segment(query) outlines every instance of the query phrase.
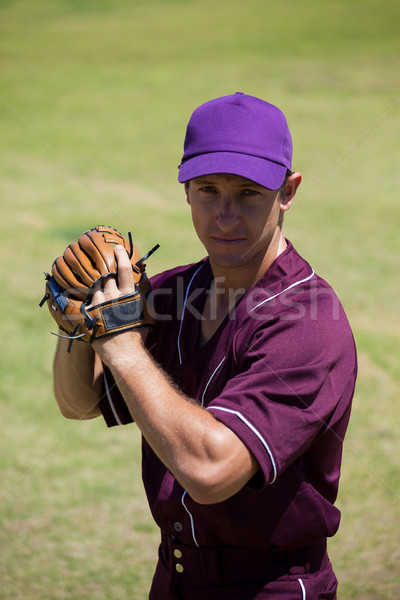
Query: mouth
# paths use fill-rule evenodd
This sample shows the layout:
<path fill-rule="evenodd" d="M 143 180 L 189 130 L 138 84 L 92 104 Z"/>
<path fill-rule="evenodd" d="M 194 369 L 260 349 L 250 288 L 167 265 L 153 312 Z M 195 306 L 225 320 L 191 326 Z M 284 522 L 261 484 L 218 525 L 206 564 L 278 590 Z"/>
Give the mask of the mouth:
<path fill-rule="evenodd" d="M 222 245 L 236 245 L 242 243 L 246 239 L 242 237 L 216 236 L 211 236 L 211 239 L 215 242 Z"/>

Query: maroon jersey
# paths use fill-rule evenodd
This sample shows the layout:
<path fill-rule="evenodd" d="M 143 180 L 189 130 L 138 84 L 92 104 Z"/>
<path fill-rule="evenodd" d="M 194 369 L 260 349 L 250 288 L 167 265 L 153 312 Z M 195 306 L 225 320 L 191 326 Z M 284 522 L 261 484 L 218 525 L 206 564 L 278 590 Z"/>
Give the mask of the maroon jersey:
<path fill-rule="evenodd" d="M 157 321 L 146 342 L 154 358 L 186 395 L 195 399 L 219 420 L 236 433 L 257 459 L 261 469 L 250 482 L 231 498 L 214 505 L 199 505 L 186 492 L 143 440 L 143 479 L 151 511 L 165 538 L 186 548 L 240 550 L 274 556 L 278 553 L 297 552 L 297 560 L 304 548 L 316 548 L 337 531 L 341 514 L 334 504 L 337 495 L 343 442 L 349 418 L 357 371 L 355 347 L 350 327 L 338 297 L 330 286 L 316 274 L 289 242 L 287 248 L 273 263 L 257 284 L 243 295 L 209 341 L 203 347 L 198 345 L 202 310 L 213 275 L 207 258 L 194 265 L 177 268 L 154 277 L 152 283 Z M 121 398 L 111 393 L 112 384 L 106 379 L 107 396 L 100 403 L 109 426 L 131 420 Z M 164 541 L 165 549 L 172 542 Z M 258 563 L 253 555 L 251 563 Z"/>

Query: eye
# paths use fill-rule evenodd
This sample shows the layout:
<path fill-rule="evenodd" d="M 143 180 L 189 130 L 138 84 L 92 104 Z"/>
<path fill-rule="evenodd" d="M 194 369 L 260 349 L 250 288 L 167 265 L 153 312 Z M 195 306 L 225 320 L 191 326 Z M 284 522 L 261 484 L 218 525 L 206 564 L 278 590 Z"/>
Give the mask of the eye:
<path fill-rule="evenodd" d="M 249 188 L 246 188 L 241 191 L 241 195 L 245 197 L 254 197 L 259 195 L 260 193 L 258 190 Z"/>
<path fill-rule="evenodd" d="M 213 193 L 215 192 L 215 188 L 213 186 L 209 185 L 205 186 L 203 186 L 198 190 L 204 193 Z"/>

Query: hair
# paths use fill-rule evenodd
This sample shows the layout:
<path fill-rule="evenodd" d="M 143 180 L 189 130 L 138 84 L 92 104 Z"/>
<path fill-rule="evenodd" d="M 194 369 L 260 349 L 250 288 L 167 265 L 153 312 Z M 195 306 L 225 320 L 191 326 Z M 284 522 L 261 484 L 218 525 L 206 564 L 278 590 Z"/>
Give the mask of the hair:
<path fill-rule="evenodd" d="M 292 174 L 292 171 L 288 169 L 286 172 L 286 174 L 283 182 L 280 188 L 279 189 L 281 199 L 283 199 L 286 194 L 286 186 L 288 179 Z"/>
<path fill-rule="evenodd" d="M 279 187 L 279 192 L 281 200 L 283 200 L 286 194 L 286 186 L 288 179 L 292 173 L 292 171 L 288 169 L 286 173 L 285 178 L 280 188 Z M 284 213 L 285 212 L 281 211 L 279 217 L 278 226 L 282 229 L 283 222 L 284 218 Z"/>

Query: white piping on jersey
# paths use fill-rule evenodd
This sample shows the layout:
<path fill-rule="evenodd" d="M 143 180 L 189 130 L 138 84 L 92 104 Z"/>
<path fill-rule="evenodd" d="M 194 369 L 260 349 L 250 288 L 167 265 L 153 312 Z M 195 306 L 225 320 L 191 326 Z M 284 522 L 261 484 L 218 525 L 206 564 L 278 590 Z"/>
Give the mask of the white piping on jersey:
<path fill-rule="evenodd" d="M 302 579 L 298 579 L 298 581 L 300 585 L 302 592 L 302 600 L 306 600 L 306 590 L 304 585 Z"/>
<path fill-rule="evenodd" d="M 309 280 L 313 277 L 315 273 L 313 269 L 311 274 L 305 278 L 296 282 L 295 282 L 280 292 L 262 301 L 255 306 L 249 311 L 251 312 L 255 310 L 260 306 L 272 300 L 278 296 L 284 293 L 290 289 L 303 283 Z"/>
<path fill-rule="evenodd" d="M 118 425 L 122 425 L 123 424 L 120 419 L 114 405 L 111 395 L 110 390 L 105 372 L 104 371 L 103 376 L 103 377 L 105 385 L 106 393 L 109 404 L 115 419 Z"/>
<path fill-rule="evenodd" d="M 210 377 L 205 387 L 203 392 L 202 397 L 201 405 L 204 406 L 205 396 L 205 395 L 210 384 L 214 376 L 218 370 L 222 365 L 226 358 L 226 356 L 223 357 L 223 358 L 215 369 L 211 376 Z"/>
<path fill-rule="evenodd" d="M 180 339 L 183 323 L 187 300 L 190 288 L 193 281 L 199 270 L 203 268 L 203 263 L 195 272 L 192 277 L 188 285 L 185 296 L 184 305 L 182 310 L 181 321 L 179 329 L 178 337 L 177 342 L 179 358 L 179 362 L 181 366 L 182 364 L 182 359 L 180 345 Z"/>
<path fill-rule="evenodd" d="M 214 405 L 208 408 L 212 409 L 219 410 L 233 414 L 240 418 L 253 432 L 258 438 L 261 442 L 267 451 L 270 459 L 273 470 L 273 478 L 271 484 L 276 480 L 277 475 L 277 471 L 276 464 L 273 457 L 272 453 L 266 441 L 255 427 L 239 412 L 234 410 L 223 407 L 215 406 Z"/>
<path fill-rule="evenodd" d="M 199 545 L 197 542 L 197 541 L 195 533 L 193 516 L 192 515 L 188 509 L 184 501 L 184 499 L 187 493 L 187 491 L 185 490 L 181 498 L 181 502 L 183 506 L 188 514 L 190 518 L 192 535 L 194 542 L 197 547 L 199 547 Z"/>

